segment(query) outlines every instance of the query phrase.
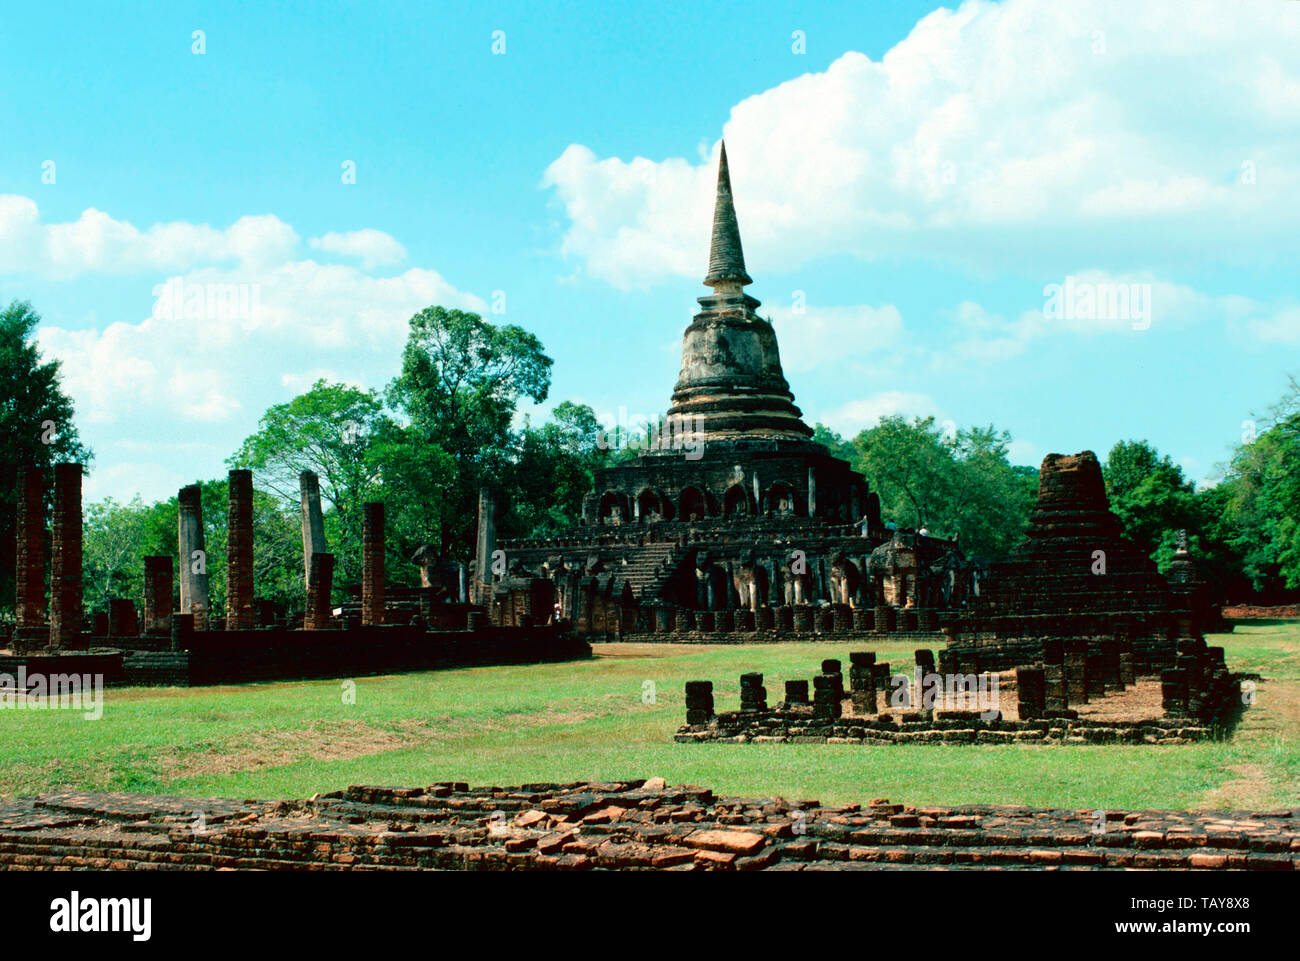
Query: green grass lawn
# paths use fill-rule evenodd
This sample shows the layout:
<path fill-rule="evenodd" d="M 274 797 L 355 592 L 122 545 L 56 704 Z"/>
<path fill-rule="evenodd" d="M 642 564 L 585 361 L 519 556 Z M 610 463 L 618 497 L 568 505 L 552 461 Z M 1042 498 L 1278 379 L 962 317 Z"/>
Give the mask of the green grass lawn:
<path fill-rule="evenodd" d="M 1300 805 L 1300 621 L 1241 624 L 1235 633 L 1210 639 L 1226 647 L 1230 668 L 1262 674 L 1255 702 L 1230 741 L 1185 746 L 679 745 L 671 737 L 684 718 L 683 685 L 689 679 L 712 679 L 719 711 L 738 707 L 738 675 L 747 670 L 763 671 L 773 701 L 787 678 L 810 677 L 823 657 L 847 658 L 851 643 L 702 647 L 663 645 L 604 645 L 591 662 L 458 670 L 355 679 L 355 703 L 345 703 L 343 680 L 182 689 L 137 688 L 106 691 L 102 720 L 89 721 L 73 711 L 0 711 L 0 797 L 64 788 L 267 798 L 302 797 L 355 784 L 424 785 L 441 779 L 493 784 L 662 776 L 671 782 L 707 785 L 720 793 L 844 802 L 881 797 L 912 803 L 1018 803 L 1064 807 L 1253 808 Z M 879 647 L 879 659 L 911 664 L 909 645 Z"/>

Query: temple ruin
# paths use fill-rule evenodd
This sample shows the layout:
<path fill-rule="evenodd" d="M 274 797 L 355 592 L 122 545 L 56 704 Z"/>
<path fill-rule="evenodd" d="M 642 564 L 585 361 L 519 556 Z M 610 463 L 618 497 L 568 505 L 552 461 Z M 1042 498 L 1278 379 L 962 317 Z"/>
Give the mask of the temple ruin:
<path fill-rule="evenodd" d="M 318 676 L 349 676 L 453 666 L 560 660 L 590 656 L 592 650 L 563 624 L 503 626 L 490 623 L 484 608 L 465 603 L 432 586 L 390 589 L 386 583 L 384 504 L 363 505 L 362 578 L 353 601 L 334 606 L 335 555 L 328 551 L 321 521 L 318 479 L 308 471 L 302 477 L 304 565 L 307 595 L 303 612 L 285 612 L 257 598 L 254 574 L 253 472 L 231 469 L 228 478 L 226 595 L 224 617 L 212 610 L 200 486 L 188 485 L 178 492 L 177 556 L 145 556 L 142 597 L 110 599 L 106 609 L 83 616 L 81 464 L 69 463 L 54 465 L 47 608 L 44 543 L 48 532 L 43 509 L 49 480 L 39 468 L 20 469 L 17 512 L 18 610 L 7 653 L 0 649 L 0 672 L 99 674 L 106 684 L 203 684 Z"/>

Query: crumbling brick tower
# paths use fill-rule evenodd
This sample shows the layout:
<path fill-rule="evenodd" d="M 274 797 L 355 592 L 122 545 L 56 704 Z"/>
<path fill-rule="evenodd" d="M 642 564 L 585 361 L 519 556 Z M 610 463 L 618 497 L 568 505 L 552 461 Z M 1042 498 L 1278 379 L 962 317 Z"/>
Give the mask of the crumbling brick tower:
<path fill-rule="evenodd" d="M 227 630 L 249 630 L 255 626 L 254 593 L 254 569 L 253 494 L 252 471 L 244 469 L 229 470 L 228 479 L 229 508 L 228 513 L 227 565 Z"/>
<path fill-rule="evenodd" d="M 170 632 L 173 609 L 173 594 L 174 586 L 172 557 L 164 555 L 146 555 L 144 559 L 144 630 L 148 632 Z"/>
<path fill-rule="evenodd" d="M 981 649 L 981 663 L 993 668 L 1013 666 L 1042 658 L 1041 638 L 1088 638 L 1090 650 L 1104 639 L 1131 642 L 1138 673 L 1150 673 L 1171 665 L 1175 656 L 1173 598 L 1167 581 L 1140 549 L 1122 537 L 1120 521 L 1110 510 L 1100 466 L 1093 451 L 1071 455 L 1050 454 L 1042 462 L 1037 503 L 1026 532 L 1027 538 L 1006 561 L 993 565 L 969 626 L 1006 639 L 1007 658 L 996 660 L 997 644 Z"/>
<path fill-rule="evenodd" d="M 384 504 L 379 502 L 366 502 L 363 506 L 362 552 L 362 601 L 361 618 L 364 625 L 383 624 L 385 608 L 385 521 Z"/>
<path fill-rule="evenodd" d="M 86 644 L 82 631 L 83 603 L 82 570 L 82 505 L 81 501 L 82 465 L 78 463 L 61 463 L 54 466 L 54 498 L 52 524 L 52 551 L 50 605 L 50 647 L 65 649 L 80 649 Z"/>
<path fill-rule="evenodd" d="M 17 476 L 16 559 L 16 622 L 13 645 L 16 652 L 46 645 L 48 634 L 45 579 L 45 537 L 46 529 L 44 505 L 45 481 L 44 471 L 38 467 L 20 467 Z"/>

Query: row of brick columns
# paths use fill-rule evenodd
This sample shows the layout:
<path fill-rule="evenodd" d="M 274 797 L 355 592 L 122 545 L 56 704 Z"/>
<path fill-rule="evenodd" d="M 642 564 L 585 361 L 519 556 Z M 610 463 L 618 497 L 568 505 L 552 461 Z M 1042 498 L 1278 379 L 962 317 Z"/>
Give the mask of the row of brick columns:
<path fill-rule="evenodd" d="M 16 621 L 15 644 L 22 648 L 47 646 L 74 649 L 82 647 L 82 517 L 81 494 L 82 466 L 76 462 L 54 465 L 54 481 L 48 621 L 44 577 L 44 473 L 40 468 L 24 467 L 18 470 L 16 533 Z"/>
<path fill-rule="evenodd" d="M 361 614 L 362 624 L 383 624 L 385 607 L 385 516 L 383 503 L 367 502 L 363 508 L 362 549 L 362 579 Z"/>
<path fill-rule="evenodd" d="M 55 464 L 51 546 L 50 645 L 56 648 L 79 648 L 82 644 L 82 616 L 83 598 L 82 575 L 82 504 L 81 497 L 82 465 L 78 463 Z"/>
<path fill-rule="evenodd" d="M 229 471 L 228 478 L 227 586 L 226 630 L 248 630 L 255 626 L 254 596 L 253 531 L 253 491 L 252 472 L 243 468 Z"/>
<path fill-rule="evenodd" d="M 16 638 L 20 645 L 48 631 L 46 605 L 44 535 L 45 529 L 43 473 L 38 467 L 19 468 L 18 476 L 16 532 L 17 536 L 16 567 Z"/>
<path fill-rule="evenodd" d="M 83 566 L 82 464 L 76 463 L 55 464 L 51 540 L 49 604 L 47 612 L 44 576 L 45 562 L 44 470 L 37 467 L 20 467 L 17 473 L 16 552 L 16 610 L 15 645 L 20 649 L 45 647 L 78 649 L 84 645 L 82 572 Z M 228 473 L 227 630 L 246 630 L 255 627 L 253 497 L 252 471 L 239 468 Z M 195 631 L 209 629 L 209 598 L 200 486 L 191 484 L 178 492 L 178 548 L 180 556 L 180 612 Z M 385 608 L 385 515 L 383 503 L 369 502 L 363 505 L 362 556 L 362 624 L 383 624 Z M 335 557 L 319 549 L 324 545 L 312 498 L 304 495 L 304 519 L 308 593 L 304 629 L 323 629 L 329 627 Z M 172 627 L 173 560 L 164 554 L 144 557 L 144 631 L 166 631 Z M 127 633 L 126 619 L 119 610 L 110 620 Z M 305 495 L 314 486 L 304 479 Z"/>

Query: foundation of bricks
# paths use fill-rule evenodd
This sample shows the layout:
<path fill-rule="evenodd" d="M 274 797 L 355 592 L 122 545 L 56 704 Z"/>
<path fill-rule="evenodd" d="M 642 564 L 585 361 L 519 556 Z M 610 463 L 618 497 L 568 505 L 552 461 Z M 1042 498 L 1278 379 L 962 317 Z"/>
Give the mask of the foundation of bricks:
<path fill-rule="evenodd" d="M 674 735 L 678 743 L 989 744 L 1181 744 L 1226 738 L 1241 711 L 1241 676 L 1226 671 L 1222 648 L 1210 648 L 1198 639 L 1180 643 L 1177 668 L 1166 670 L 1158 677 L 1134 678 L 1117 649 L 1082 658 L 1083 643 L 1049 645 L 1048 658 L 1062 657 L 1064 662 L 1022 666 L 1002 676 L 980 672 L 976 660 L 941 651 L 937 667 L 933 651 L 918 649 L 906 675 L 895 674 L 870 651 L 850 652 L 847 692 L 840 660 L 826 659 L 811 684 L 817 695 L 810 700 L 808 680 L 785 681 L 785 699 L 769 709 L 762 674 L 742 674 L 740 711 L 715 713 L 713 683 L 702 680 L 687 682 L 687 721 Z M 917 672 L 926 680 L 914 691 Z M 930 682 L 939 682 L 938 697 Z"/>
<path fill-rule="evenodd" d="M 446 668 L 565 661 L 592 657 L 591 646 L 561 626 L 549 625 L 527 628 L 481 626 L 479 630 L 434 631 L 402 626 L 357 626 L 347 629 L 310 631 L 279 629 L 236 631 L 194 631 L 193 616 L 176 614 L 171 635 L 146 634 L 131 638 L 89 637 L 89 651 L 54 653 L 0 654 L 0 672 L 15 676 L 22 667 L 27 675 L 69 673 L 101 675 L 106 686 L 143 685 L 192 686 L 317 677 L 348 677 Z"/>
<path fill-rule="evenodd" d="M 719 797 L 705 787 L 668 786 L 657 779 L 605 783 L 532 784 L 505 788 L 443 783 L 423 788 L 356 787 L 302 801 L 270 802 L 115 794 L 60 793 L 0 802 L 0 869 L 19 870 L 421 870 L 750 870 L 799 871 L 870 869 L 1193 869 L 1296 870 L 1300 863 L 1300 811 L 1217 813 L 1043 809 L 1004 805 L 914 806 L 881 799 L 835 807 L 817 802 Z"/>

